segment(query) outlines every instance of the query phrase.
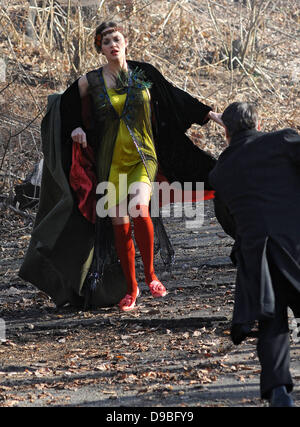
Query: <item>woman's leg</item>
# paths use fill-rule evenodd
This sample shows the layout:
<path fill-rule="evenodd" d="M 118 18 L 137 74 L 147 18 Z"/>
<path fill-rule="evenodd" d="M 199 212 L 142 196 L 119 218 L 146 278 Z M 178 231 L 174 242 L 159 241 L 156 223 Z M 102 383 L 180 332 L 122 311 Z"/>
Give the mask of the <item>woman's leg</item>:
<path fill-rule="evenodd" d="M 138 289 L 138 285 L 136 280 L 135 269 L 135 251 L 134 244 L 132 239 L 132 235 L 130 219 L 128 215 L 124 217 L 124 203 L 126 203 L 126 212 L 127 210 L 127 200 L 121 205 L 117 206 L 116 213 L 112 218 L 112 222 L 114 231 L 115 245 L 116 249 L 125 277 L 127 285 L 127 293 L 132 299 L 131 303 L 128 299 L 129 305 L 130 307 L 135 300 L 137 296 Z M 122 302 L 123 300 L 119 303 L 123 306 Z"/>
<path fill-rule="evenodd" d="M 134 235 L 141 254 L 144 266 L 144 271 L 146 283 L 148 285 L 153 296 L 158 297 L 166 295 L 166 289 L 157 278 L 154 269 L 154 230 L 152 220 L 149 211 L 149 204 L 151 193 L 151 187 L 147 183 L 141 182 L 135 182 L 131 188 L 131 194 L 134 194 L 129 203 L 129 213 L 132 218 L 134 226 Z"/>

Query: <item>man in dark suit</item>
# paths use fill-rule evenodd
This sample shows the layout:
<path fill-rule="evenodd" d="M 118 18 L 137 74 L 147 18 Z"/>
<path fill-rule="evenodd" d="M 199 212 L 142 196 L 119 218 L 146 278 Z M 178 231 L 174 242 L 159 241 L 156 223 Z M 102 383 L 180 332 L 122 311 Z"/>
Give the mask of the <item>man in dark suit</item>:
<path fill-rule="evenodd" d="M 258 131 L 258 117 L 256 109 L 252 104 L 235 102 L 227 107 L 221 117 L 225 128 L 226 138 L 229 144 L 220 156 L 216 165 L 210 175 L 210 183 L 216 191 L 215 207 L 217 217 L 223 227 L 235 240 L 231 256 L 237 267 L 235 302 L 231 331 L 233 343 L 238 344 L 248 336 L 254 336 L 253 328 L 258 323 L 258 335 L 257 351 L 261 366 L 261 398 L 270 399 L 270 406 L 294 406 L 290 393 L 294 387 L 290 372 L 288 306 L 292 309 L 296 318 L 300 321 L 300 137 L 296 131 L 289 129 L 267 133 Z"/>

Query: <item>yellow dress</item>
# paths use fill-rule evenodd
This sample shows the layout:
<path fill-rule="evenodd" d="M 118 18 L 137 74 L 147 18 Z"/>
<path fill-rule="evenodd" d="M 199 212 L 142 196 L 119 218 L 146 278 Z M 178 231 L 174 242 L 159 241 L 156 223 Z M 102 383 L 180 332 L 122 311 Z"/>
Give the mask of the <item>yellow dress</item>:
<path fill-rule="evenodd" d="M 151 185 L 146 169 L 124 120 L 121 118 L 117 137 L 115 143 L 109 177 L 108 181 L 113 184 L 116 191 L 115 195 L 108 193 L 108 209 L 118 204 L 127 197 L 130 185 L 135 182 L 144 182 Z M 111 104 L 120 117 L 121 117 L 125 103 L 127 94 L 120 94 L 114 89 L 106 89 L 110 98 Z M 156 159 L 156 154 L 153 141 L 153 137 L 146 131 L 146 127 L 142 123 L 144 145 L 142 149 L 143 153 Z M 148 104 L 149 112 L 150 110 L 150 105 L 149 101 L 150 95 L 147 90 L 142 90 L 144 102 Z M 120 174 L 124 174 L 123 175 L 120 182 Z"/>

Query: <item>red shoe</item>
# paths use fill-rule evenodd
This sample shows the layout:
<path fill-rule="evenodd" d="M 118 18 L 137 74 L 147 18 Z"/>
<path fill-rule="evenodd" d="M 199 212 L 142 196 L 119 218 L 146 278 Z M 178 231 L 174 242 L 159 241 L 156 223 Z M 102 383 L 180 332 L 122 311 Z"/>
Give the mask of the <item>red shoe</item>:
<path fill-rule="evenodd" d="M 160 297 L 164 297 L 167 293 L 166 289 L 159 280 L 154 280 L 148 285 L 151 293 L 154 298 Z"/>
<path fill-rule="evenodd" d="M 139 287 L 137 290 L 137 294 L 136 298 L 135 298 L 128 294 L 126 294 L 124 298 L 118 304 L 121 311 L 130 311 L 134 309 L 136 304 L 136 300 L 139 295 Z"/>

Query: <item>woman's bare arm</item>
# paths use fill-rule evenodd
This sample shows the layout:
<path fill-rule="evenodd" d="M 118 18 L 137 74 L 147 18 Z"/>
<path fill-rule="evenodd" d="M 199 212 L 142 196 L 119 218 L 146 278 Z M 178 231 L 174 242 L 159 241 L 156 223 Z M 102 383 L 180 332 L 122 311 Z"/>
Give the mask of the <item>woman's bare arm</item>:
<path fill-rule="evenodd" d="M 86 75 L 80 77 L 78 81 L 79 90 L 80 94 L 81 99 L 82 98 L 88 94 L 88 88 L 89 86 L 88 81 Z"/>

